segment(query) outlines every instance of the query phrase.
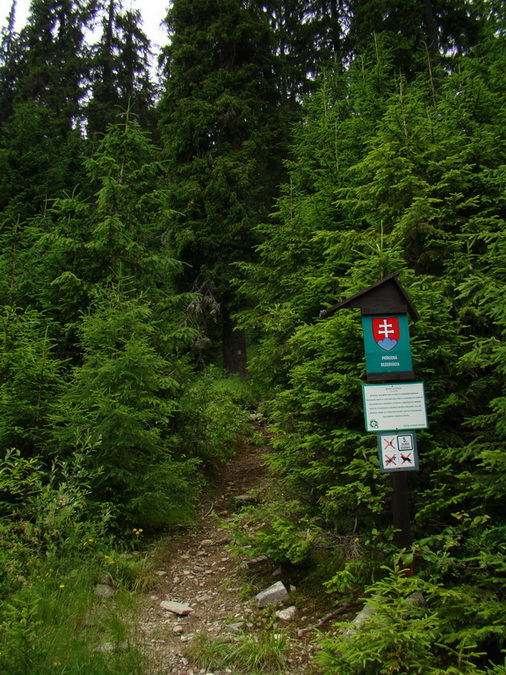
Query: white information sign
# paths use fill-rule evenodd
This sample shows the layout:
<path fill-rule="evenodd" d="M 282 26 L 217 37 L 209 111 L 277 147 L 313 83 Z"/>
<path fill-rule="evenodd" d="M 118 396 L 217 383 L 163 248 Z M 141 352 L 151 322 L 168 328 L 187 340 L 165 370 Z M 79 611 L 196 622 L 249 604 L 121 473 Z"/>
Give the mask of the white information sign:
<path fill-rule="evenodd" d="M 366 430 L 372 432 L 411 429 L 422 429 L 428 427 L 423 381 L 414 383 L 378 384 L 363 385 L 364 410 Z"/>

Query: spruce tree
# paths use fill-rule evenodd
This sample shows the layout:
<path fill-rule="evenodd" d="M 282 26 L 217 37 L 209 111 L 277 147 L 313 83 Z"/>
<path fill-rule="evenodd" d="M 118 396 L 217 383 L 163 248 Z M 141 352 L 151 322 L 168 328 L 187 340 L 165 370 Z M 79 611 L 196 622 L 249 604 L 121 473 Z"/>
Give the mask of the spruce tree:
<path fill-rule="evenodd" d="M 58 114 L 62 129 L 69 131 L 81 122 L 81 106 L 86 90 L 86 85 L 89 73 L 89 59 L 88 50 L 85 44 L 85 32 L 89 28 L 96 12 L 97 4 L 96 0 L 33 0 L 25 27 L 21 30 L 20 37 L 23 46 L 22 67 L 16 87 L 16 100 L 20 102 L 31 101 Z"/>
<path fill-rule="evenodd" d="M 0 423 L 0 452 L 2 456 L 10 449 L 14 448 L 20 451 L 24 457 L 43 454 L 48 461 L 47 445 L 51 407 L 55 399 L 60 393 L 63 384 L 64 362 L 56 357 L 54 341 L 51 337 L 51 321 L 40 312 L 10 305 L 2 307 L 0 314 L 0 399 L 2 411 Z"/>
<path fill-rule="evenodd" d="M 119 112 L 129 109 L 137 118 L 145 129 L 154 130 L 154 88 L 150 80 L 149 65 L 150 54 L 149 42 L 140 25 L 141 16 L 139 11 L 123 11 L 120 0 L 109 0 L 104 9 L 104 15 L 102 19 L 102 35 L 100 40 L 93 48 L 91 71 L 91 97 L 86 109 L 86 127 L 89 134 L 106 133 L 108 123 L 114 123 Z"/>
<path fill-rule="evenodd" d="M 15 222 L 19 219 L 23 223 L 42 211 L 47 201 L 62 194 L 65 189 L 71 190 L 74 184 L 79 182 L 83 147 L 82 137 L 77 129 L 63 131 L 59 114 L 49 108 L 32 101 L 15 104 L 9 119 L 4 122 L 0 137 L 0 211 L 2 219 L 9 222 Z"/>
<path fill-rule="evenodd" d="M 50 215 L 55 223 L 54 232 L 38 242 L 53 264 L 53 280 L 48 279 L 45 303 L 54 307 L 58 295 L 62 300 L 59 318 L 72 333 L 73 367 L 67 388 L 54 406 L 53 450 L 60 455 L 67 455 L 87 437 L 95 448 L 88 461 L 102 473 L 93 486 L 95 499 L 121 505 L 121 520 L 137 525 L 159 527 L 181 518 L 189 508 L 197 481 L 190 479 L 195 463 L 171 456 L 172 417 L 176 408 L 180 381 L 187 373 L 183 352 L 189 343 L 190 331 L 185 330 L 182 310 L 187 298 L 176 297 L 174 278 L 180 267 L 167 246 L 164 235 L 169 223 L 164 194 L 158 190 L 159 167 L 154 148 L 137 124 L 127 113 L 121 123 L 111 126 L 92 157 L 86 162 L 88 179 L 95 191 L 93 200 L 77 195 L 56 201 Z M 79 306 L 71 305 L 72 294 L 80 295 Z M 40 268 L 42 273 L 47 273 L 47 265 Z"/>
<path fill-rule="evenodd" d="M 444 64 L 448 67 L 455 55 L 466 53 L 477 44 L 484 21 L 483 13 L 462 0 L 449 3 L 436 0 L 409 0 L 402 3 L 391 1 L 377 3 L 372 0 L 350 0 L 350 26 L 346 38 L 346 51 L 351 56 L 365 52 L 378 35 L 383 33 L 394 56 L 395 68 L 411 81 L 423 69 L 439 70 Z"/>
<path fill-rule="evenodd" d="M 289 177 L 269 219 L 259 225 L 258 260 L 239 264 L 240 291 L 250 302 L 241 315 L 241 322 L 262 345 L 255 352 L 252 363 L 255 382 L 278 386 L 283 380 L 283 359 L 289 350 L 288 340 L 298 322 L 312 321 L 321 308 L 321 303 L 331 288 L 337 288 L 345 278 L 353 257 L 351 252 L 365 226 L 356 220 L 341 201 L 342 191 L 353 181 L 352 166 L 362 158 L 370 136 L 377 127 L 387 107 L 389 92 L 396 86 L 391 77 L 391 63 L 386 49 L 379 56 L 373 52 L 356 59 L 348 70 L 328 69 L 320 80 L 319 89 L 306 100 L 304 107 L 304 123 L 294 127 L 293 158 L 287 162 Z M 328 257 L 322 257 L 322 251 L 328 251 Z"/>
<path fill-rule="evenodd" d="M 90 158 L 83 160 L 86 190 L 76 190 L 53 201 L 46 211 L 31 222 L 28 233 L 30 240 L 27 254 L 32 260 L 30 279 L 25 280 L 24 291 L 26 301 L 48 311 L 63 329 L 74 325 L 100 287 L 129 280 L 130 293 L 146 295 L 147 300 L 161 303 L 170 302 L 175 275 L 182 267 L 172 254 L 166 240 L 166 233 L 171 221 L 171 213 L 167 206 L 165 193 L 159 186 L 163 168 L 157 160 L 157 150 L 145 133 L 127 111 L 103 138 Z"/>
<path fill-rule="evenodd" d="M 3 120 L 0 138 L 1 185 L 0 208 L 14 219 L 23 222 L 43 209 L 45 200 L 59 195 L 64 188 L 71 189 L 79 180 L 80 156 L 82 152 L 82 104 L 86 94 L 89 67 L 88 52 L 84 38 L 96 8 L 95 0 L 75 2 L 68 0 L 33 0 L 25 27 L 13 38 L 11 32 L 5 48 L 1 97 L 5 99 L 6 107 L 2 110 Z"/>
<path fill-rule="evenodd" d="M 133 294 L 126 281 L 103 286 L 78 329 L 79 345 L 83 353 L 83 364 L 73 369 L 71 380 L 54 408 L 54 447 L 59 456 L 67 456 L 87 438 L 95 449 L 88 459 L 91 468 L 100 472 L 93 484 L 93 499 L 116 504 L 120 523 L 146 528 L 166 527 L 187 517 L 198 485 L 195 461 L 173 456 L 171 438 L 173 417 L 177 407 L 178 380 L 186 370 L 177 352 L 180 343 L 176 336 L 178 323 L 173 309 L 171 318 L 141 295 Z"/>
<path fill-rule="evenodd" d="M 354 596 L 378 574 L 378 561 L 389 564 L 395 551 L 390 511 L 390 486 L 378 466 L 376 439 L 364 431 L 361 385 L 366 379 L 360 318 L 350 309 L 319 322 L 317 309 L 352 295 L 396 270 L 422 318 L 412 326 L 412 351 L 417 377 L 425 382 L 430 428 L 419 433 L 420 470 L 410 478 L 418 578 L 451 589 L 455 602 L 448 608 L 444 594 L 432 586 L 447 664 L 455 663 L 449 654 L 471 634 L 492 659 L 500 641 L 493 626 L 503 621 L 500 581 L 505 523 L 500 501 L 504 498 L 504 310 L 500 299 L 504 282 L 504 199 L 501 185 L 504 163 L 504 36 L 495 27 L 471 55 L 459 58 L 435 91 L 429 72 L 410 83 L 404 77 L 388 78 L 388 69 L 372 72 L 370 65 L 357 77 L 327 79 L 307 104 L 306 122 L 298 134 L 288 183 L 276 214 L 279 227 L 261 247 L 261 262 L 272 270 L 261 286 L 261 265 L 245 267 L 252 276 L 244 288 L 259 299 L 259 310 L 250 320 L 261 336 L 259 355 L 251 368 L 253 378 L 276 375 L 277 389 L 271 409 L 276 431 L 273 461 L 290 500 L 283 524 L 263 525 L 258 537 L 280 561 L 297 557 L 295 545 L 287 553 L 286 540 L 303 520 L 300 537 L 306 540 L 308 527 L 316 538 L 340 544 L 336 573 L 327 588 Z M 458 611 L 469 602 L 480 603 L 480 616 Z M 380 101 L 374 84 L 382 81 Z M 352 552 L 353 542 L 359 542 L 360 551 Z"/>
<path fill-rule="evenodd" d="M 19 71 L 21 56 L 21 47 L 19 37 L 15 31 L 14 26 L 15 20 L 16 0 L 13 0 L 7 20 L 7 25 L 1 30 L 0 53 L 0 129 L 3 122 L 8 119 L 12 111 L 15 87 L 19 75 Z"/>
<path fill-rule="evenodd" d="M 252 4 L 244 5 L 236 1 L 200 0 L 196 3 L 177 0 L 170 9 L 167 19 L 171 42 L 165 53 L 166 88 L 160 106 L 160 126 L 167 163 L 167 185 L 173 207 L 178 214 L 169 234 L 182 259 L 190 265 L 185 275 L 187 288 L 209 287 L 221 306 L 225 364 L 228 369 L 244 371 L 245 345 L 231 345 L 234 333 L 230 315 L 241 306 L 231 283 L 235 262 L 251 258 L 256 241 L 252 228 L 268 211 L 281 171 L 285 134 L 279 115 L 280 108 L 273 68 L 271 34 L 264 11 Z"/>
<path fill-rule="evenodd" d="M 344 37 L 348 11 L 347 3 L 336 0 L 274 0 L 265 4 L 273 34 L 273 51 L 276 56 L 276 68 L 282 103 L 285 107 L 284 115 L 288 114 L 295 122 L 299 119 L 302 97 L 315 90 L 317 81 L 322 72 L 332 64 L 339 70 L 345 64 Z"/>

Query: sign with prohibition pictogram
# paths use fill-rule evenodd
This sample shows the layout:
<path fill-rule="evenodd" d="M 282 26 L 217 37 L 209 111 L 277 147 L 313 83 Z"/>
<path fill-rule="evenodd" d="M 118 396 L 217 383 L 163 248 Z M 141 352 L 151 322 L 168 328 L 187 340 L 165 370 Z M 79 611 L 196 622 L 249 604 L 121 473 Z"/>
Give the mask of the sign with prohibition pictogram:
<path fill-rule="evenodd" d="M 319 316 L 324 319 L 338 310 L 359 308 L 361 312 L 364 340 L 367 385 L 363 385 L 364 411 L 366 431 L 376 433 L 382 472 L 389 473 L 392 489 L 392 510 L 396 544 L 405 550 L 412 545 L 407 471 L 418 469 L 418 461 L 415 429 L 426 429 L 428 424 L 423 382 L 417 382 L 412 363 L 408 318 L 417 321 L 420 317 L 398 280 L 399 270 L 336 304 L 321 311 Z M 405 572 L 411 576 L 415 571 L 411 565 Z"/>
<path fill-rule="evenodd" d="M 394 431 L 390 432 L 382 432 L 377 434 L 380 465 L 381 472 L 418 470 L 419 466 L 418 461 L 416 435 L 416 431 L 409 431 L 397 432 Z"/>

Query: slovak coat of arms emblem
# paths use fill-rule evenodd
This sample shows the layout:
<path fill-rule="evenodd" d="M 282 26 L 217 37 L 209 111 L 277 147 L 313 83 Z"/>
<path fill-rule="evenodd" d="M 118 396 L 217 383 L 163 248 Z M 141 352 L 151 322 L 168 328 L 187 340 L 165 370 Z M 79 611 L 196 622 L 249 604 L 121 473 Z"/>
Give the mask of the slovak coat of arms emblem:
<path fill-rule="evenodd" d="M 400 335 L 399 320 L 395 317 L 381 317 L 372 319 L 372 326 L 373 336 L 375 341 L 381 349 L 388 351 L 392 349 L 399 343 Z"/>

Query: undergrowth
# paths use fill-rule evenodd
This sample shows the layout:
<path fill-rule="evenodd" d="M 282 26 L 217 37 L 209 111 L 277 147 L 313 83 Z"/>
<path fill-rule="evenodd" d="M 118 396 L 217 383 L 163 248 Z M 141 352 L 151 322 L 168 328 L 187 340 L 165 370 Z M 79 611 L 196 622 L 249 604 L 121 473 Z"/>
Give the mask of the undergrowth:
<path fill-rule="evenodd" d="M 489 675 L 506 672 L 504 666 L 492 663 L 484 648 L 485 644 L 504 641 L 505 605 L 471 587 L 451 589 L 424 580 L 419 577 L 406 577 L 402 565 L 391 569 L 384 568 L 385 577 L 368 588 L 364 600 L 369 610 L 368 615 L 360 627 L 347 623 L 335 624 L 339 634 L 326 637 L 321 635 L 320 648 L 316 658 L 325 675 L 428 675 L 458 674 Z"/>
<path fill-rule="evenodd" d="M 147 580 L 142 558 L 116 549 L 114 540 L 106 534 L 113 514 L 105 505 L 94 511 L 87 502 L 89 478 L 83 468 L 83 453 L 76 453 L 72 462 L 54 464 L 49 476 L 37 458 L 24 459 L 17 451 L 9 451 L 0 470 L 0 507 L 2 518 L 0 529 L 0 563 L 4 573 L 0 582 L 0 631 L 2 638 L 0 649 L 0 671 L 9 675 L 59 673 L 113 674 L 142 672 L 142 657 L 136 645 L 132 615 L 135 604 L 135 591 Z M 100 582 L 112 590 L 113 597 L 101 601 L 94 592 Z"/>
<path fill-rule="evenodd" d="M 134 674 L 143 672 L 143 658 L 136 636 L 135 606 L 138 594 L 153 582 L 140 551 L 153 532 L 153 514 L 145 521 L 133 522 L 122 506 L 120 493 L 109 502 L 98 496 L 96 487 L 111 469 L 97 465 L 97 451 L 103 451 L 103 438 L 95 439 L 91 433 L 83 432 L 73 450 L 50 463 L 46 454 L 28 456 L 19 449 L 6 449 L 0 468 L 0 603 L 0 672 L 10 675 L 47 673 Z M 166 531 L 183 511 L 189 519 L 195 496 L 203 487 L 206 471 L 227 462 L 235 450 L 238 435 L 244 429 L 245 411 L 253 403 L 248 385 L 234 378 L 220 379 L 214 370 L 209 370 L 192 381 L 181 396 L 170 440 L 174 462 L 191 463 L 193 473 L 187 491 L 177 475 L 172 477 L 170 503 L 180 500 L 172 513 L 164 512 L 164 519 L 157 518 L 158 527 Z M 160 466 L 155 480 L 160 484 L 166 479 Z M 100 585 L 112 596 L 103 598 L 98 593 Z"/>
<path fill-rule="evenodd" d="M 325 596 L 336 608 L 349 603 L 358 613 L 365 603 L 374 611 L 360 630 L 351 623 L 339 623 L 318 637 L 319 648 L 316 659 L 322 675 L 497 675 L 506 673 L 506 606 L 504 602 L 504 541 L 499 528 L 483 530 L 481 520 L 474 519 L 469 527 L 470 515 L 458 513 L 441 536 L 416 540 L 412 550 L 395 551 L 390 530 L 340 535 L 324 525 L 321 518 L 310 516 L 296 499 L 290 500 L 291 492 L 274 480 L 262 503 L 244 509 L 230 526 L 234 535 L 234 549 L 242 555 L 255 556 L 266 555 L 298 578 L 297 586 Z M 406 576 L 406 569 L 415 562 L 416 576 Z M 468 526 L 465 538 L 457 526 L 463 521 Z M 423 599 L 420 605 L 412 599 L 417 596 Z"/>
<path fill-rule="evenodd" d="M 212 638 L 204 634 L 199 635 L 187 652 L 187 657 L 195 667 L 208 669 L 221 669 L 233 666 L 233 672 L 248 675 L 260 675 L 285 672 L 287 657 L 288 646 L 286 638 L 281 634 L 275 633 L 273 628 L 251 633 L 243 633 L 236 638 L 224 637 Z"/>

